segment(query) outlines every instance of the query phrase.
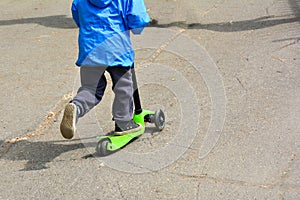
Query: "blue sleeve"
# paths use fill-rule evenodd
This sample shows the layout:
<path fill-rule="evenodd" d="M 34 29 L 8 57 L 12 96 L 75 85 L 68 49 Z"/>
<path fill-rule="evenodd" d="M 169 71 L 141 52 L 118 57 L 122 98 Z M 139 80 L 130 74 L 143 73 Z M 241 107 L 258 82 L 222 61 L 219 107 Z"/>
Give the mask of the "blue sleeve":
<path fill-rule="evenodd" d="M 146 25 L 150 22 L 150 18 L 146 10 L 146 8 L 143 0 L 130 0 L 128 6 L 126 14 L 127 22 L 128 23 L 127 25 L 130 30 L 135 34 L 141 34 L 141 33 Z"/>
<path fill-rule="evenodd" d="M 72 12 L 72 16 L 74 21 L 78 27 L 80 27 L 79 18 L 79 16 L 77 6 L 77 0 L 74 0 L 72 4 L 71 10 Z"/>

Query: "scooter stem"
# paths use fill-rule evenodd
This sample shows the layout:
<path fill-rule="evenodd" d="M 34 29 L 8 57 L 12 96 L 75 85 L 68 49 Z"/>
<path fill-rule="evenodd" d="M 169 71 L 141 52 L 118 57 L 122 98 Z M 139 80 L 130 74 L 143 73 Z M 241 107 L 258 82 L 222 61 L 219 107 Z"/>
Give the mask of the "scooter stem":
<path fill-rule="evenodd" d="M 134 100 L 135 112 L 136 115 L 140 114 L 142 111 L 141 103 L 140 99 L 139 94 L 137 83 L 136 75 L 135 70 L 134 68 L 131 69 L 132 73 L 133 89 L 134 91 L 133 96 Z"/>

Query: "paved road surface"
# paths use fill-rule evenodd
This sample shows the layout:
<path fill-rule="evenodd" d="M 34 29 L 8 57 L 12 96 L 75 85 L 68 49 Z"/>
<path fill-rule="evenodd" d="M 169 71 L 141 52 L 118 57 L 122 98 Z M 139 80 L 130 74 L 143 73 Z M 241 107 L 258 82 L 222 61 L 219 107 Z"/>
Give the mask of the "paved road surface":
<path fill-rule="evenodd" d="M 77 136 L 71 141 L 63 139 L 59 131 L 62 110 L 78 86 L 78 69 L 73 65 L 77 55 L 77 31 L 70 17 L 70 1 L 2 0 L 0 16 L 1 55 L 0 80 L 1 109 L 0 116 L 0 162 L 1 168 L 0 199 L 278 199 L 300 199 L 300 126 L 300 69 L 299 45 L 300 35 L 300 0 L 261 1 L 255 0 L 214 0 L 210 1 L 186 0 L 144 0 L 154 21 L 141 36 L 133 36 L 133 43 L 136 49 L 137 72 L 143 106 L 148 109 L 164 108 L 167 117 L 166 128 L 158 134 L 151 124 L 144 135 L 120 151 L 108 157 L 95 157 L 96 135 L 105 134 L 113 129 L 110 111 L 113 96 L 109 87 L 103 100 L 99 106 L 79 121 Z"/>

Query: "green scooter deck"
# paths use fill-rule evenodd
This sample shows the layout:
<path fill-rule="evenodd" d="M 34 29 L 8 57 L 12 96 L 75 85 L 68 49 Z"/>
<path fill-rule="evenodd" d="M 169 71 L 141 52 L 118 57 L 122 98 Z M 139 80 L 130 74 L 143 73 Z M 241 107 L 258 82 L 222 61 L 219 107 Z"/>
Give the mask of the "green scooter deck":
<path fill-rule="evenodd" d="M 146 115 L 156 114 L 155 113 L 155 112 L 147 110 L 143 110 L 140 114 L 135 114 L 133 118 L 133 121 L 136 123 L 141 125 L 142 127 L 142 129 L 136 132 L 120 136 L 116 135 L 104 136 L 98 136 L 97 138 L 99 141 L 104 139 L 108 139 L 110 141 L 107 146 L 106 149 L 108 151 L 115 151 L 121 148 L 127 144 L 132 140 L 137 137 L 138 137 L 144 133 L 145 131 L 145 124 L 144 119 Z"/>

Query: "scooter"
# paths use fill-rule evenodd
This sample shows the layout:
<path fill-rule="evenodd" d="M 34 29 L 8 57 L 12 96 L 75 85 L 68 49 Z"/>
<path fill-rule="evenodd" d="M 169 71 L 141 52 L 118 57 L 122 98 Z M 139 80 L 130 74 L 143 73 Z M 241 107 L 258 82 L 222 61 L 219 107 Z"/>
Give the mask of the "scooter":
<path fill-rule="evenodd" d="M 144 134 L 146 127 L 146 123 L 154 123 L 158 131 L 162 131 L 165 126 L 165 115 L 162 109 L 158 109 L 156 112 L 142 109 L 140 99 L 139 93 L 137 85 L 137 81 L 135 72 L 133 67 L 132 72 L 133 86 L 135 90 L 133 95 L 135 111 L 134 110 L 133 121 L 136 123 L 141 125 L 142 129 L 136 132 L 120 136 L 116 135 L 111 135 L 99 136 L 97 137 L 98 141 L 96 148 L 96 153 L 101 156 L 106 156 L 117 151 L 128 144 L 132 140 Z"/>

